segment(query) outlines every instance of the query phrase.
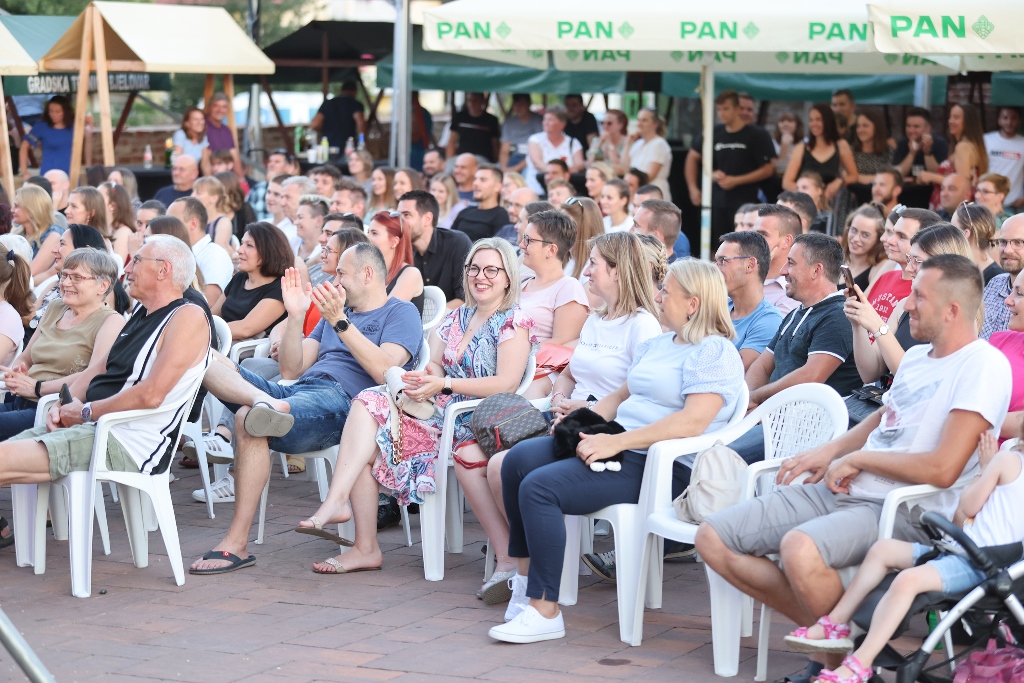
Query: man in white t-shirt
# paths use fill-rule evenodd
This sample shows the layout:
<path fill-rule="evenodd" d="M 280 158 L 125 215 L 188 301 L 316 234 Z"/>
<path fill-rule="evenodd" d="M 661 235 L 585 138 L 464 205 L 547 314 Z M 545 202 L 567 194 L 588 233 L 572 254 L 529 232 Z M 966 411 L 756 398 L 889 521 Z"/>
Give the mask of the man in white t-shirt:
<path fill-rule="evenodd" d="M 217 302 L 232 277 L 234 269 L 230 256 L 224 248 L 212 241 L 206 230 L 208 215 L 202 203 L 197 198 L 189 197 L 176 200 L 168 207 L 167 214 L 180 220 L 185 226 L 196 261 L 196 266 L 202 275 L 205 286 L 203 292 L 208 302 L 212 304 Z"/>
<path fill-rule="evenodd" d="M 800 625 L 808 626 L 830 611 L 844 591 L 837 569 L 859 565 L 878 535 L 878 522 L 886 493 L 906 485 L 929 484 L 945 490 L 917 500 L 913 511 L 900 507 L 893 535 L 904 540 L 926 541 L 917 521 L 920 511 L 937 510 L 952 518 L 959 489 L 978 472 L 977 444 L 982 432 L 997 435 L 1008 410 L 1012 377 L 1006 356 L 977 337 L 975 321 L 982 301 L 982 277 L 975 263 L 963 256 L 948 254 L 933 257 L 923 264 L 905 304 L 913 337 L 925 343 L 907 350 L 882 409 L 835 440 L 784 461 L 777 477 L 780 489 L 712 515 L 701 525 L 696 538 L 697 550 L 708 566 L 736 587 L 786 615 Z M 812 476 L 802 485 L 787 485 L 806 472 Z M 779 552 L 782 568 L 767 556 Z"/>
<path fill-rule="evenodd" d="M 1010 180 L 1010 191 L 1004 200 L 1004 206 L 1012 213 L 1024 205 L 1024 137 L 1016 133 L 1020 123 L 1020 114 L 1015 107 L 1002 107 L 999 111 L 998 121 L 999 129 L 984 135 L 985 146 L 989 157 L 989 172 L 1005 176 Z"/>
<path fill-rule="evenodd" d="M 303 176 L 293 176 L 282 182 L 283 196 L 280 200 L 285 214 L 285 219 L 278 223 L 277 227 L 282 230 L 288 240 L 293 252 L 296 253 L 301 240 L 297 235 L 297 228 L 295 224 L 300 198 L 304 195 L 317 193 L 316 183 L 310 178 Z"/>

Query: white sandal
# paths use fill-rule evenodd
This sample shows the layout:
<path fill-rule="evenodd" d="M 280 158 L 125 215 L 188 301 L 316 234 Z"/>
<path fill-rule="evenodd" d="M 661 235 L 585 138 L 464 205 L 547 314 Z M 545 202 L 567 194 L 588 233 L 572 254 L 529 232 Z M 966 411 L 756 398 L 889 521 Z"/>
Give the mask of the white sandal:
<path fill-rule="evenodd" d="M 222 503 L 235 502 L 235 498 L 234 481 L 232 476 L 229 472 L 225 477 L 211 485 L 211 493 L 213 503 Z M 197 489 L 192 492 L 192 496 L 195 501 L 202 503 L 207 503 L 205 489 Z"/>

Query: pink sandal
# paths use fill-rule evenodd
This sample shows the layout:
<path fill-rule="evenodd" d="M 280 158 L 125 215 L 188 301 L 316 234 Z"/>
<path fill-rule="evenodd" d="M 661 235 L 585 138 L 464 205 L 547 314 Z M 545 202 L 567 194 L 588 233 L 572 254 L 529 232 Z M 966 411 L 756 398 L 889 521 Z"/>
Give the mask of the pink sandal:
<path fill-rule="evenodd" d="M 873 677 L 873 671 L 869 668 L 864 667 L 852 654 L 843 659 L 842 665 L 852 672 L 852 676 L 846 677 L 841 677 L 832 670 L 824 669 L 819 673 L 817 680 L 826 683 L 866 683 Z"/>
<path fill-rule="evenodd" d="M 824 629 L 825 638 L 813 639 L 808 637 L 809 627 L 800 627 L 784 638 L 785 642 L 795 651 L 807 653 L 828 653 L 843 654 L 849 652 L 853 647 L 853 643 L 850 637 L 850 629 L 848 625 L 835 623 L 825 614 L 816 623 Z"/>

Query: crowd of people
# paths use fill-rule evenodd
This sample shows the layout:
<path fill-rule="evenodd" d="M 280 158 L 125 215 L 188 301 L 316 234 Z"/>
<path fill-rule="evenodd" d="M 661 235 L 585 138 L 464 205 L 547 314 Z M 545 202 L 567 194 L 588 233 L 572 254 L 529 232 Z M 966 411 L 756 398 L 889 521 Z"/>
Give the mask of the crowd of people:
<path fill-rule="evenodd" d="M 306 468 L 301 454 L 341 445 L 329 494 L 294 531 L 329 539 L 349 550 L 311 566 L 319 574 L 382 570 L 377 534 L 435 490 L 444 408 L 453 402 L 524 390 L 528 399 L 549 399 L 552 428 L 582 408 L 623 427 L 621 433 L 581 435 L 574 458 L 559 458 L 553 436 L 534 437 L 487 454 L 471 430 L 469 413 L 457 418 L 451 450 L 456 477 L 495 554 L 495 571 L 476 593 L 487 605 L 506 604 L 505 622 L 489 630 L 494 639 L 522 644 L 564 636 L 558 597 L 566 542 L 562 517 L 638 501 L 647 451 L 654 443 L 712 432 L 792 386 L 823 383 L 845 398 L 868 385 L 881 399 L 840 438 L 784 462 L 781 484 L 809 472 L 808 481 L 726 509 L 702 523 L 694 546 L 666 542 L 666 560 L 699 555 L 726 580 L 798 623 L 790 640 L 819 655 L 806 674 L 833 681 L 865 680 L 886 630 L 845 659 L 843 623 L 883 569 L 912 567 L 923 539 L 918 513 L 901 512 L 893 542 L 876 543 L 882 500 L 895 487 L 926 482 L 943 489 L 918 506 L 975 519 L 975 531 L 1002 544 L 1024 536 L 988 498 L 1018 480 L 1020 457 L 994 455 L 995 443 L 1024 432 L 1024 227 L 1024 169 L 1016 111 L 1001 110 L 998 131 L 983 136 L 977 111 L 965 104 L 949 107 L 949 142 L 929 132 L 927 110 L 909 110 L 905 140 L 893 144 L 881 118 L 843 93 L 811 109 L 806 128 L 796 115 L 781 116 L 774 135 L 751 124 L 743 95 L 726 91 L 716 99 L 714 228 L 716 252 L 711 263 L 692 258 L 666 181 L 673 158 L 657 111 L 642 110 L 632 135 L 624 113 L 609 110 L 600 126 L 575 95 L 537 115 L 520 95 L 502 126 L 475 93 L 453 121 L 447 149 L 425 148 L 421 169 L 377 167 L 362 149 L 347 155 L 348 176 L 329 164 L 302 173 L 291 153 L 272 150 L 262 182 L 239 178 L 240 160 L 196 109 L 186 115 L 170 186 L 141 203 L 129 169 L 112 168 L 98 187 L 70 188 L 66 174 L 29 177 L 0 215 L 6 257 L 0 259 L 0 365 L 8 392 L 0 411 L 0 483 L 42 482 L 88 467 L 96 418 L 140 406 L 184 408 L 198 382 L 227 408 L 203 439 L 207 453 L 233 456 L 232 472 L 193 498 L 235 505 L 224 538 L 189 568 L 193 575 L 214 575 L 253 566 L 248 534 L 276 452 L 287 454 L 290 472 Z M 181 467 L 200 465 L 156 418 L 114 427 L 107 455 L 111 469 L 159 472 L 182 449 Z M 234 340 L 267 339 L 270 357 L 234 362 L 217 351 L 213 315 L 225 320 Z M 421 357 L 425 287 L 439 287 L 448 304 Z M 398 367 L 406 399 L 434 406 L 421 418 L 396 408 L 384 376 Z M 760 425 L 729 445 L 749 464 L 765 459 Z M 32 428 L 37 400 L 67 384 L 72 399 L 51 409 L 46 427 Z M 946 565 L 908 575 L 906 591 L 946 586 Z M 699 137 L 684 161 L 691 199 L 698 202 Z M 934 196 L 933 210 L 903 206 L 900 193 L 913 185 Z M 583 557 L 601 578 L 615 581 L 615 553 Z M 673 496 L 688 487 L 695 453 L 673 468 Z M 845 598 L 837 570 L 863 564 Z M 327 526 L 354 520 L 354 538 L 341 538 Z M 590 465 L 611 459 L 619 466 L 598 473 Z M 2 521 L 0 547 L 14 542 Z"/>

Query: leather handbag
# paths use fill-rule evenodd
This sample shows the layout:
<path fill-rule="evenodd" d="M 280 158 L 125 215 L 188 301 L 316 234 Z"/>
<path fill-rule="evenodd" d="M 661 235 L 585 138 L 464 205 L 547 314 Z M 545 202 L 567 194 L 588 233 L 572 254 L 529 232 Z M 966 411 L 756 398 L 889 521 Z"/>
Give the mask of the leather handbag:
<path fill-rule="evenodd" d="M 849 428 L 854 427 L 874 413 L 883 405 L 884 390 L 874 385 L 867 385 L 855 390 L 844 399 L 849 417 Z"/>
<path fill-rule="evenodd" d="M 559 345 L 546 342 L 541 344 L 536 355 L 536 369 L 534 379 L 537 380 L 557 372 L 562 372 L 569 363 L 574 351 L 574 349 Z"/>
<path fill-rule="evenodd" d="M 482 451 L 489 458 L 499 451 L 506 450 L 523 440 L 547 434 L 549 426 L 545 416 L 526 399 L 515 393 L 499 393 L 484 399 L 474 409 L 470 423 L 471 429 Z"/>
<path fill-rule="evenodd" d="M 404 394 L 405 384 L 402 380 L 405 370 L 397 365 L 386 370 L 384 386 L 388 395 L 399 410 L 415 418 L 422 420 L 428 419 L 434 415 L 435 409 L 434 400 L 415 401 Z"/>

